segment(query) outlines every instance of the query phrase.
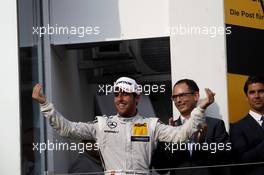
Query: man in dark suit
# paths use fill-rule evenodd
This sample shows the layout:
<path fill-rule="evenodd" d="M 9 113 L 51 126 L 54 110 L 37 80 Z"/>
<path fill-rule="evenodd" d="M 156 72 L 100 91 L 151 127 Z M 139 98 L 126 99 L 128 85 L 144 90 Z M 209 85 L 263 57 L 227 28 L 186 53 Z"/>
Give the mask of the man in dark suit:
<path fill-rule="evenodd" d="M 263 163 L 252 165 L 246 165 L 238 167 L 237 168 L 240 174 L 251 175 L 263 175 L 264 173 L 264 120 L 264 76 L 250 76 L 245 83 L 244 87 L 244 91 L 246 95 L 248 103 L 249 103 L 250 109 L 249 113 L 242 119 L 236 123 L 232 125 L 230 129 L 231 139 L 234 154 L 237 162 L 242 163 L 252 163 L 261 162 Z"/>
<path fill-rule="evenodd" d="M 214 174 L 228 174 L 228 170 L 225 168 L 195 168 L 198 166 L 205 166 L 216 165 L 226 163 L 225 160 L 227 160 L 227 150 L 231 150 L 231 144 L 227 141 L 229 141 L 229 137 L 226 131 L 225 126 L 223 121 L 219 119 L 208 117 L 206 117 L 206 121 L 204 125 L 200 127 L 200 130 L 190 139 L 189 143 L 184 143 L 189 145 L 193 143 L 198 144 L 203 147 L 203 149 L 197 149 L 191 148 L 173 150 L 168 148 L 170 147 L 179 148 L 181 143 L 176 144 L 170 143 L 158 143 L 157 149 L 153 155 L 152 164 L 155 169 L 163 169 L 178 168 L 180 169 L 170 171 L 170 174 L 191 175 L 195 175 L 199 174 L 203 175 Z M 197 85 L 193 80 L 187 79 L 184 79 L 177 81 L 173 88 L 172 99 L 177 109 L 179 110 L 180 114 L 179 118 L 175 122 L 170 117 L 169 123 L 172 125 L 177 126 L 181 125 L 188 120 L 192 111 L 197 105 L 199 97 L 199 89 Z M 222 149 L 218 150 L 217 149 L 218 144 L 222 145 Z M 168 171 L 157 171 L 162 174 Z M 208 149 L 204 148 L 206 144 Z"/>

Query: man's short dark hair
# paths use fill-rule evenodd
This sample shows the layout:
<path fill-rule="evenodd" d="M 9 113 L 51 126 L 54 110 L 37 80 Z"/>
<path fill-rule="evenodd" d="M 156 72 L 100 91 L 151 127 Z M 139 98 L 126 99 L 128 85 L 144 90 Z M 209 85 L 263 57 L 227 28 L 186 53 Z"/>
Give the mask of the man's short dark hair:
<path fill-rule="evenodd" d="M 190 79 L 182 79 L 178 81 L 177 81 L 174 86 L 173 89 L 176 85 L 184 83 L 187 84 L 188 88 L 193 92 L 199 92 L 199 88 L 195 81 Z"/>
<path fill-rule="evenodd" d="M 262 75 L 252 75 L 254 76 L 249 76 L 247 80 L 244 85 L 244 92 L 247 96 L 248 89 L 248 86 L 254 83 L 260 83 L 264 84 L 264 76 Z"/>

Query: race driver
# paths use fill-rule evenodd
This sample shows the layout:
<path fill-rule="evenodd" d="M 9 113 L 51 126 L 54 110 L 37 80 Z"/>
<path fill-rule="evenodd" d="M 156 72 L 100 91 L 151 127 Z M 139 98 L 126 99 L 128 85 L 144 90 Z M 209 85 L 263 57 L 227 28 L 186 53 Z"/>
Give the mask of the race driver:
<path fill-rule="evenodd" d="M 203 100 L 199 106 L 194 109 L 189 120 L 183 125 L 179 127 L 175 127 L 163 124 L 156 118 L 152 118 L 141 116 L 137 111 L 137 107 L 140 97 L 139 87 L 135 80 L 127 77 L 120 77 L 114 84 L 114 102 L 117 114 L 112 116 L 97 116 L 93 122 L 84 123 L 80 122 L 72 122 L 63 117 L 46 98 L 42 92 L 41 84 L 36 84 L 33 89 L 32 98 L 40 104 L 40 109 L 42 113 L 49 121 L 51 126 L 62 136 L 77 138 L 83 140 L 95 140 L 98 142 L 105 173 L 118 174 L 147 174 L 151 159 L 152 152 L 156 145 L 157 141 L 172 142 L 182 142 L 190 138 L 195 131 L 197 131 L 198 125 L 204 122 L 204 111 L 210 104 L 214 102 L 214 94 L 210 89 L 205 89 L 207 97 Z"/>

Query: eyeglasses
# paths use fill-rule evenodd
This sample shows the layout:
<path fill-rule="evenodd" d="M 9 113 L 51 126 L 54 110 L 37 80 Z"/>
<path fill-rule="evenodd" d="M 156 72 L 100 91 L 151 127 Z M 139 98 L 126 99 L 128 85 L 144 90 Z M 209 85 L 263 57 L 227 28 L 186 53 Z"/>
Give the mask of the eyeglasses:
<path fill-rule="evenodd" d="M 177 98 L 185 98 L 189 95 L 193 95 L 195 93 L 193 92 L 189 92 L 187 93 L 182 93 L 175 95 L 174 94 L 171 98 L 172 101 L 176 101 Z"/>

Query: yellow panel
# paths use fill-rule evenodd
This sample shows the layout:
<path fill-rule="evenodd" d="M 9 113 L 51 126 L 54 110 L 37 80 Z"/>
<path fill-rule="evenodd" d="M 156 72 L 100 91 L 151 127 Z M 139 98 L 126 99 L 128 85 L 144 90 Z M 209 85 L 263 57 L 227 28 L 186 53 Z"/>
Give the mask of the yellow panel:
<path fill-rule="evenodd" d="M 133 129 L 133 135 L 136 136 L 144 136 L 148 135 L 147 123 L 142 123 L 144 124 L 139 123 L 135 123 L 137 124 L 134 124 Z"/>
<path fill-rule="evenodd" d="M 229 121 L 232 123 L 237 121 L 244 117 L 248 112 L 249 111 L 249 107 L 246 96 L 243 90 L 244 84 L 248 76 L 241 75 L 228 73 L 227 79 L 228 77 L 228 93 L 229 113 Z"/>
<path fill-rule="evenodd" d="M 225 0 L 225 21 L 227 24 L 240 25 L 238 26 L 250 27 L 260 29 L 264 29 L 264 15 L 261 6 L 260 0 Z"/>

